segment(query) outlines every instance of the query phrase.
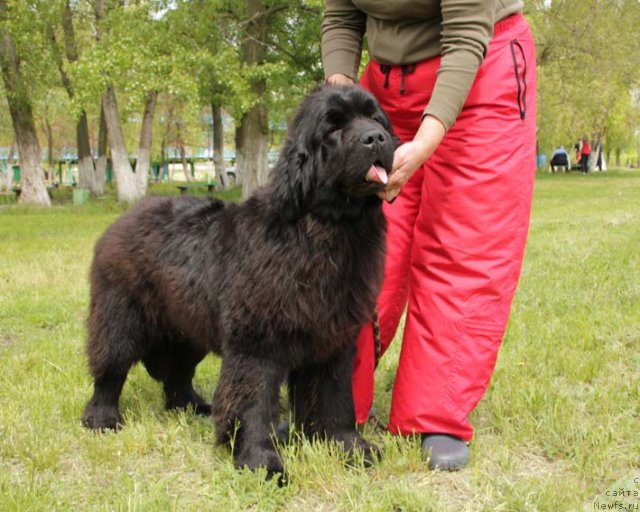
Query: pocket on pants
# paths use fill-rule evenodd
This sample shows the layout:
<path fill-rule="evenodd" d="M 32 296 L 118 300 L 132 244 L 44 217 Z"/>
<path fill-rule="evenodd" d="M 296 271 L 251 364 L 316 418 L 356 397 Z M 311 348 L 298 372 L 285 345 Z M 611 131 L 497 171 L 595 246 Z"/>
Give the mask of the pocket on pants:
<path fill-rule="evenodd" d="M 489 385 L 494 370 L 505 329 L 506 317 L 502 311 L 500 317 L 486 320 L 466 317 L 454 358 L 452 371 L 445 391 L 449 403 L 455 409 L 466 417 L 473 410 L 484 395 Z"/>
<path fill-rule="evenodd" d="M 521 120 L 525 120 L 527 112 L 527 95 L 528 91 L 527 70 L 528 65 L 524 48 L 518 39 L 514 39 L 509 42 L 513 62 L 514 76 L 517 88 L 517 104 Z"/>

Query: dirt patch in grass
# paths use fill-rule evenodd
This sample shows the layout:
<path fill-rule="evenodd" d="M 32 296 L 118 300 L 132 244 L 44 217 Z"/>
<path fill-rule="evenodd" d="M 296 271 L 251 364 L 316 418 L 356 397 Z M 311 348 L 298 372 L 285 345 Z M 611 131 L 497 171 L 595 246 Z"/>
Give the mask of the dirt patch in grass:
<path fill-rule="evenodd" d="M 613 226 L 618 226 L 632 222 L 636 222 L 637 215 L 630 213 L 626 213 L 612 218 L 606 224 Z"/>
<path fill-rule="evenodd" d="M 24 477 L 27 471 L 23 463 L 15 459 L 9 459 L 4 461 L 0 466 L 0 470 L 10 477 L 10 479 L 16 481 Z"/>
<path fill-rule="evenodd" d="M 549 477 L 560 476 L 568 472 L 567 463 L 562 460 L 552 460 L 540 453 L 536 453 L 536 448 L 531 448 L 531 451 L 521 453 L 514 457 L 516 475 L 521 478 Z"/>
<path fill-rule="evenodd" d="M 17 338 L 15 336 L 7 335 L 0 335 L 0 349 L 4 349 L 9 347 L 13 345 Z"/>
<path fill-rule="evenodd" d="M 560 479 L 567 478 L 568 469 L 563 461 L 552 461 L 533 448 L 529 450 L 521 448 L 516 453 L 512 452 L 507 466 L 498 464 L 489 458 L 481 463 L 474 469 L 470 467 L 457 472 L 446 472 L 440 471 L 430 472 L 429 478 L 433 491 L 443 506 L 443 510 L 450 510 L 474 512 L 481 510 L 493 510 L 496 504 L 495 500 L 498 489 L 485 479 L 485 475 L 491 475 L 491 481 L 516 482 L 536 479 L 555 478 Z M 482 453 L 475 456 L 483 457 Z"/>
<path fill-rule="evenodd" d="M 434 493 L 439 499 L 439 501 L 443 506 L 443 510 L 470 511 L 481 510 L 487 504 L 483 502 L 482 494 L 477 488 L 472 474 L 467 470 L 463 470 L 456 472 L 433 472 L 431 476 L 431 482 Z"/>

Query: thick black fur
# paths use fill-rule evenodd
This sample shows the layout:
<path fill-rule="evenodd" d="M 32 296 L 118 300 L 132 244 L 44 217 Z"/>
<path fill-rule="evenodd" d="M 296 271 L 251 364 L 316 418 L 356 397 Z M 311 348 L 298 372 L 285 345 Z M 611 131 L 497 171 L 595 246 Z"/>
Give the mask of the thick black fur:
<path fill-rule="evenodd" d="M 283 472 L 282 462 L 271 439 L 279 414 L 279 386 L 287 379 L 295 424 L 305 433 L 339 441 L 346 450 L 362 449 L 370 460 L 375 449 L 356 433 L 351 388 L 351 377 L 355 338 L 361 326 L 371 319 L 383 272 L 385 222 L 377 193 L 383 185 L 364 181 L 368 169 L 376 161 L 389 172 L 396 144 L 387 117 L 369 94 L 356 87 L 326 87 L 308 96 L 291 124 L 289 136 L 269 183 L 241 204 L 188 198 L 148 198 L 113 224 L 97 243 L 91 273 L 91 296 L 87 347 L 90 370 L 94 378 L 94 393 L 85 410 L 83 422 L 92 429 L 115 429 L 122 423 L 117 403 L 129 369 L 141 360 L 151 375 L 163 384 L 168 408 L 194 407 L 198 413 L 212 414 L 220 443 L 233 439 L 235 465 L 266 468 L 271 474 Z M 195 367 L 211 350 L 224 358 L 211 409 L 192 388 Z"/>

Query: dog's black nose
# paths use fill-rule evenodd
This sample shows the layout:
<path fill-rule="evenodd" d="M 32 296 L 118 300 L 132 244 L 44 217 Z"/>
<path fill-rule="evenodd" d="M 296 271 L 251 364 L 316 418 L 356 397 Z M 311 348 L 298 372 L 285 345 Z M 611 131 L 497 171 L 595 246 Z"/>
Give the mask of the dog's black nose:
<path fill-rule="evenodd" d="M 385 133 L 381 130 L 377 129 L 371 129 L 362 134 L 360 138 L 361 143 L 366 146 L 372 148 L 385 142 L 386 138 Z"/>

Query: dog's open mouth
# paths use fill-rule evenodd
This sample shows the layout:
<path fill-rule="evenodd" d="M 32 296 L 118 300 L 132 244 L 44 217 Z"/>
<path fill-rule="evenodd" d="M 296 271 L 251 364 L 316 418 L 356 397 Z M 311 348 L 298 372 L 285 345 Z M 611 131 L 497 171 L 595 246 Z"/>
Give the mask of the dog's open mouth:
<path fill-rule="evenodd" d="M 370 167 L 367 172 L 365 177 L 365 181 L 379 183 L 386 185 L 388 181 L 388 176 L 387 172 L 380 162 L 376 160 Z"/>

